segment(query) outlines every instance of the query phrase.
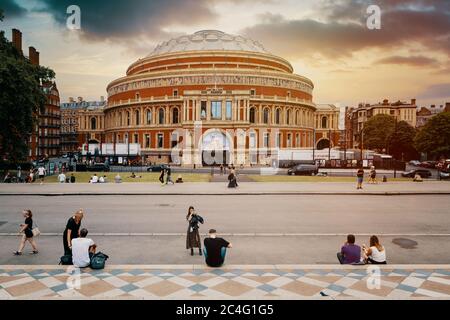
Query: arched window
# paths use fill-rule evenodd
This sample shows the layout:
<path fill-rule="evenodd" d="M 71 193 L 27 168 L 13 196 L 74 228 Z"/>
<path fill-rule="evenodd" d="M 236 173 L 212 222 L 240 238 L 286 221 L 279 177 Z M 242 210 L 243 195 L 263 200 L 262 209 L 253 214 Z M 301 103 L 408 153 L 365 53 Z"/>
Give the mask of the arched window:
<path fill-rule="evenodd" d="M 172 123 L 174 124 L 178 124 L 179 122 L 179 112 L 178 108 L 173 108 L 172 113 Z"/>
<path fill-rule="evenodd" d="M 289 125 L 291 124 L 291 111 L 289 108 L 287 111 L 286 117 L 287 116 L 286 120 L 286 124 Z"/>
<path fill-rule="evenodd" d="M 327 122 L 327 117 L 325 116 L 322 117 L 321 126 L 323 128 L 327 128 L 327 124 L 328 120 Z"/>
<path fill-rule="evenodd" d="M 251 107 L 253 108 L 250 108 L 250 110 L 249 119 L 250 123 L 255 123 L 255 108 Z"/>
<path fill-rule="evenodd" d="M 269 109 L 267 108 L 265 108 L 263 114 L 263 120 L 264 124 L 269 124 Z"/>
<path fill-rule="evenodd" d="M 123 124 L 123 119 L 122 112 L 120 112 L 119 115 L 119 126 L 122 126 Z"/>
<path fill-rule="evenodd" d="M 151 110 L 147 110 L 146 115 L 146 121 L 149 126 L 152 122 L 152 112 Z"/>
<path fill-rule="evenodd" d="M 160 108 L 158 112 L 158 123 L 160 124 L 164 124 L 165 122 L 165 113 L 164 108 Z"/>
<path fill-rule="evenodd" d="M 96 130 L 97 128 L 97 123 L 96 118 L 92 117 L 94 118 L 91 118 L 91 130 Z"/>
<path fill-rule="evenodd" d="M 275 116 L 275 122 L 276 124 L 280 124 L 280 122 L 281 114 L 280 109 L 276 109 Z"/>
<path fill-rule="evenodd" d="M 135 123 L 136 125 L 140 125 L 140 112 L 141 111 L 137 110 L 135 112 Z"/>
<path fill-rule="evenodd" d="M 130 112 L 128 110 L 126 114 L 127 116 L 127 126 L 130 126 L 131 122 L 130 116 Z"/>

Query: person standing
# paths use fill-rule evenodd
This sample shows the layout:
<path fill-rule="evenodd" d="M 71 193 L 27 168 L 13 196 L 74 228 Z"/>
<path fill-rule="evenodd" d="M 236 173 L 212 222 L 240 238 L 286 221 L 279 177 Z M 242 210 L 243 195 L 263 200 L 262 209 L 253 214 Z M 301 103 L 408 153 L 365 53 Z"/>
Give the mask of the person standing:
<path fill-rule="evenodd" d="M 22 238 L 18 250 L 13 253 L 17 256 L 21 255 L 27 241 L 30 243 L 33 249 L 32 254 L 38 254 L 38 251 L 37 246 L 34 240 L 33 233 L 33 222 L 32 215 L 33 217 L 32 211 L 28 209 L 23 211 L 23 215 L 25 219 L 25 220 L 24 224 L 21 224 L 20 227 L 19 233 L 22 234 Z"/>
<path fill-rule="evenodd" d="M 162 167 L 161 172 L 159 177 L 159 181 L 162 183 L 160 184 L 164 184 L 165 169 L 163 168 Z"/>
<path fill-rule="evenodd" d="M 172 175 L 172 173 L 170 165 L 168 165 L 166 171 L 167 177 L 166 181 L 166 185 L 170 183 L 169 182 L 172 184 L 174 184 L 173 180 L 172 179 L 171 173 Z"/>
<path fill-rule="evenodd" d="M 228 182 L 229 180 L 228 187 L 229 188 L 234 188 L 238 187 L 237 180 L 235 172 L 234 168 L 233 170 L 232 168 L 228 177 Z"/>
<path fill-rule="evenodd" d="M 364 176 L 364 171 L 362 167 L 358 169 L 357 174 L 357 189 L 362 189 L 362 185 Z"/>
<path fill-rule="evenodd" d="M 376 175 L 376 171 L 374 166 L 371 166 L 369 174 L 369 183 L 376 184 L 377 184 Z"/>
<path fill-rule="evenodd" d="M 64 231 L 63 236 L 64 255 L 72 255 L 72 240 L 79 237 L 79 232 L 81 224 L 81 222 L 84 216 L 84 213 L 82 209 L 79 209 L 68 221 L 66 227 Z"/>
<path fill-rule="evenodd" d="M 199 215 L 197 215 L 193 206 L 189 206 L 188 213 L 186 219 L 188 222 L 188 226 L 186 244 L 186 249 L 191 249 L 191 255 L 194 256 L 194 248 L 199 248 L 199 255 L 202 255 L 201 242 L 199 231 L 199 223 L 204 224 L 204 219 Z"/>
<path fill-rule="evenodd" d="M 38 174 L 40 181 L 41 186 L 44 182 L 46 173 L 46 169 L 41 165 L 42 166 L 39 166 L 38 170 Z"/>

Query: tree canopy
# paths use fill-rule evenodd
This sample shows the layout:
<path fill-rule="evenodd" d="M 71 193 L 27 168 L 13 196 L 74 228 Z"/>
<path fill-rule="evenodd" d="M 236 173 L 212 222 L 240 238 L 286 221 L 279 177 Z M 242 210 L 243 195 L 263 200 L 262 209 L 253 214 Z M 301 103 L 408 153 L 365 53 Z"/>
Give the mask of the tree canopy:
<path fill-rule="evenodd" d="M 363 131 L 363 147 L 381 152 L 384 151 L 392 155 L 399 160 L 403 159 L 405 160 L 414 158 L 417 156 L 417 152 L 414 147 L 414 138 L 416 134 L 416 129 L 404 121 L 397 122 L 393 116 L 383 114 L 379 114 L 371 118 L 365 123 Z"/>
<path fill-rule="evenodd" d="M 51 81 L 54 77 L 54 72 L 47 68 L 31 64 L 5 37 L 4 31 L 0 31 L 0 124 L 0 162 L 16 163 L 25 159 L 28 153 L 28 143 L 33 127 L 33 123 L 39 110 L 43 110 L 46 100 L 46 96 L 42 89 L 41 84 L 46 81 Z"/>
<path fill-rule="evenodd" d="M 415 139 L 415 145 L 418 151 L 427 153 L 429 158 L 436 158 L 443 157 L 450 158 L 450 112 L 443 112 L 432 117 L 428 121 L 421 129 L 418 133 Z"/>

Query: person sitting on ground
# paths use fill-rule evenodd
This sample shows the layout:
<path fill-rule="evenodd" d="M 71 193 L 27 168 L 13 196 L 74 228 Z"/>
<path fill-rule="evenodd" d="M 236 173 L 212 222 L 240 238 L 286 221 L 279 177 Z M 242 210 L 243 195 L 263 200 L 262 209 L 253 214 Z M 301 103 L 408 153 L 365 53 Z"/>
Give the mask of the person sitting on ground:
<path fill-rule="evenodd" d="M 76 179 L 73 173 L 72 173 L 70 177 L 70 183 L 75 183 L 76 181 Z"/>
<path fill-rule="evenodd" d="M 381 245 L 377 236 L 374 235 L 370 237 L 370 246 L 368 249 L 365 244 L 362 247 L 364 254 L 365 261 L 366 263 L 377 264 L 386 264 L 386 252 L 385 248 Z"/>
<path fill-rule="evenodd" d="M 183 183 L 183 179 L 181 175 L 178 175 L 176 182 L 177 183 Z"/>
<path fill-rule="evenodd" d="M 232 244 L 222 238 L 217 238 L 217 231 L 214 229 L 209 229 L 209 238 L 204 238 L 204 253 L 206 264 L 211 267 L 221 267 L 225 260 L 226 252 L 227 248 L 232 248 Z"/>
<path fill-rule="evenodd" d="M 342 247 L 340 252 L 337 253 L 337 257 L 340 263 L 343 264 L 350 264 L 359 263 L 361 260 L 361 247 L 355 244 L 355 237 L 352 233 L 347 236 L 347 240 Z"/>
<path fill-rule="evenodd" d="M 12 177 L 9 171 L 8 171 L 5 176 L 3 182 L 4 183 L 11 183 L 12 181 Z"/>
<path fill-rule="evenodd" d="M 66 181 L 66 177 L 64 173 L 62 172 L 58 175 L 58 179 L 59 183 L 65 183 Z"/>
<path fill-rule="evenodd" d="M 98 178 L 97 174 L 94 174 L 94 176 L 92 176 L 90 183 L 95 184 L 99 182 L 99 178 Z"/>
<path fill-rule="evenodd" d="M 138 177 L 136 175 L 133 171 L 132 174 L 128 177 L 134 179 Z"/>
<path fill-rule="evenodd" d="M 72 260 L 74 266 L 80 268 L 84 268 L 89 266 L 92 258 L 96 251 L 97 246 L 92 239 L 86 237 L 88 233 L 87 229 L 84 228 L 80 230 L 80 237 L 72 239 Z"/>
<path fill-rule="evenodd" d="M 121 183 L 122 181 L 122 179 L 119 173 L 118 172 L 114 179 L 115 181 L 115 183 Z"/>
<path fill-rule="evenodd" d="M 99 179 L 99 183 L 105 183 L 105 179 L 104 176 L 100 176 Z"/>
<path fill-rule="evenodd" d="M 416 173 L 413 179 L 414 182 L 423 182 L 423 178 L 417 173 Z"/>

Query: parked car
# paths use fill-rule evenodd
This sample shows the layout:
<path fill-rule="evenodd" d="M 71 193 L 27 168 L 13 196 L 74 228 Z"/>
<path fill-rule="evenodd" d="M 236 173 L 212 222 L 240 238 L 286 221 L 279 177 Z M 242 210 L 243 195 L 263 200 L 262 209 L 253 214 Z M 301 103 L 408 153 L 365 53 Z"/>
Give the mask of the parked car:
<path fill-rule="evenodd" d="M 423 178 L 428 178 L 432 176 L 431 172 L 429 170 L 423 169 L 415 169 L 417 170 L 412 170 L 402 173 L 402 176 L 405 177 L 414 178 L 416 174 Z"/>
<path fill-rule="evenodd" d="M 411 160 L 410 162 L 409 160 L 409 165 L 416 166 L 420 166 L 421 162 L 417 160 Z"/>
<path fill-rule="evenodd" d="M 102 163 L 97 163 L 87 166 L 87 171 L 92 172 L 109 172 L 110 170 L 110 169 L 109 165 Z"/>
<path fill-rule="evenodd" d="M 307 164 L 299 164 L 289 169 L 287 173 L 288 173 L 288 175 L 314 175 L 318 174 L 319 170 L 318 166 L 317 165 Z"/>
<path fill-rule="evenodd" d="M 445 172 L 441 171 L 440 173 L 439 171 L 440 179 L 445 180 L 446 180 L 450 179 L 450 172 Z"/>
<path fill-rule="evenodd" d="M 147 168 L 147 171 L 150 172 L 161 172 L 163 170 L 167 169 L 168 166 L 164 164 L 156 164 L 158 165 L 153 165 Z"/>
<path fill-rule="evenodd" d="M 420 163 L 420 166 L 424 168 L 433 168 L 433 170 L 436 166 L 437 162 L 435 161 L 425 161 Z"/>

